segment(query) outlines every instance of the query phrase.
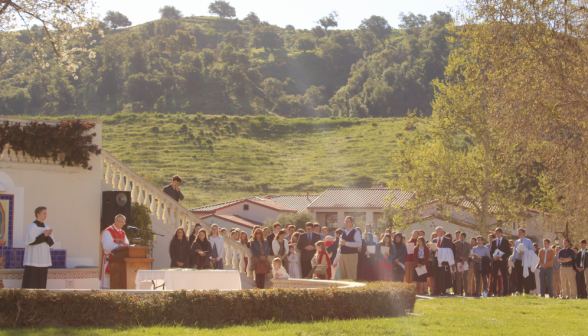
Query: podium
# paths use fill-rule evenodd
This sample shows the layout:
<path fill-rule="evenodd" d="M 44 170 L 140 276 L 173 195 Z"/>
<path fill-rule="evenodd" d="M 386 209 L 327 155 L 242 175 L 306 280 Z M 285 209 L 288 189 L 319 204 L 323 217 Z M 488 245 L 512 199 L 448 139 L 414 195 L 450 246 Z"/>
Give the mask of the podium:
<path fill-rule="evenodd" d="M 110 289 L 136 289 L 135 284 L 136 275 L 139 270 L 150 270 L 151 264 L 154 260 L 153 258 L 147 258 L 148 247 L 142 246 L 125 246 L 112 251 L 114 258 L 106 258 L 110 266 Z"/>

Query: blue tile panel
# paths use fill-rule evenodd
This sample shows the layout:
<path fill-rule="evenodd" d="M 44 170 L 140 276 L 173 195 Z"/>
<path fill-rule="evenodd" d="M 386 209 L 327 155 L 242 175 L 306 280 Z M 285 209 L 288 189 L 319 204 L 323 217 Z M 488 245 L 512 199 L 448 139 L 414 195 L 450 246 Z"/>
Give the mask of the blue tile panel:
<path fill-rule="evenodd" d="M 14 195 L 0 195 L 0 200 L 9 200 L 8 219 L 7 232 L 5 232 L 5 236 L 4 238 L 7 242 L 7 246 L 12 246 L 13 242 L 13 226 L 14 204 Z"/>
<path fill-rule="evenodd" d="M 24 249 L 20 248 L 11 248 L 5 246 L 1 248 L 0 255 L 6 258 L 4 264 L 4 268 L 11 269 L 20 268 L 24 268 L 23 263 L 24 253 Z M 52 265 L 50 268 L 66 268 L 66 250 L 62 249 L 52 249 L 50 250 Z"/>

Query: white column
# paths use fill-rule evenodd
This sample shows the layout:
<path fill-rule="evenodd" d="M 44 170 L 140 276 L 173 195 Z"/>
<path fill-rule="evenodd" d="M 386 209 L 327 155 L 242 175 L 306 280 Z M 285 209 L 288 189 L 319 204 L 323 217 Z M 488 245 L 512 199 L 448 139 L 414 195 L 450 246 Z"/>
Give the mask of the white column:
<path fill-rule="evenodd" d="M 245 269 L 245 262 L 244 257 L 245 259 L 245 254 L 242 250 L 240 253 L 240 257 L 239 268 L 240 273 L 246 273 L 248 277 L 253 277 L 253 274 L 251 270 L 251 258 L 248 259 L 247 269 Z"/>
<path fill-rule="evenodd" d="M 147 206 L 147 208 L 150 204 L 149 203 L 149 192 L 145 187 L 144 192 L 144 196 L 143 205 Z"/>
<path fill-rule="evenodd" d="M 136 181 L 131 181 L 132 183 L 131 196 L 132 202 L 136 202 L 137 201 L 138 189 L 138 185 Z"/>
<path fill-rule="evenodd" d="M 155 214 L 157 209 L 156 206 L 155 195 L 153 192 L 151 195 L 151 199 L 150 210 L 152 214 Z"/>
<path fill-rule="evenodd" d="M 118 184 L 118 179 L 117 168 L 113 163 L 112 168 L 112 187 L 115 188 L 116 188 Z"/>
<path fill-rule="evenodd" d="M 118 189 L 120 190 L 124 190 L 124 176 L 122 171 L 122 167 L 120 168 L 119 169 L 120 175 L 120 179 L 118 185 Z"/>
<path fill-rule="evenodd" d="M 163 203 L 161 199 L 159 199 L 157 203 L 158 203 L 157 208 L 156 214 L 158 219 L 162 220 L 163 210 Z"/>
<path fill-rule="evenodd" d="M 163 210 L 163 214 L 162 218 L 165 224 L 169 223 L 169 215 L 170 211 L 169 206 L 167 203 L 163 203 L 160 199 L 161 204 L 162 202 L 165 206 Z"/>
<path fill-rule="evenodd" d="M 106 183 L 106 184 L 110 184 L 111 180 L 111 166 L 107 159 L 105 158 L 104 160 L 106 164 L 106 170 L 104 178 Z"/>
<path fill-rule="evenodd" d="M 144 190 L 142 185 L 138 184 L 138 196 L 137 201 L 139 204 L 143 204 L 144 198 Z"/>
<path fill-rule="evenodd" d="M 175 216 L 174 211 L 175 213 L 175 211 L 174 207 L 170 207 L 169 216 L 169 224 L 174 225 L 172 226 L 176 227 Z"/>
<path fill-rule="evenodd" d="M 129 174 L 125 174 L 125 176 L 126 182 L 124 187 L 124 191 L 129 191 L 131 190 L 130 179 Z"/>

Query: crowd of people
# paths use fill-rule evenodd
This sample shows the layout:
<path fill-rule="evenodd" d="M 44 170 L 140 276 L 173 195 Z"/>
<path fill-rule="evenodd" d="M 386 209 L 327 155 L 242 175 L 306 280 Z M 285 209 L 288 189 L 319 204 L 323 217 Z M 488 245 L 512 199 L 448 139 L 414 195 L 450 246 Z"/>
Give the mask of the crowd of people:
<path fill-rule="evenodd" d="M 487 236 L 468 237 L 465 232 L 455 231 L 455 237 L 439 226 L 427 241 L 424 230 L 413 231 L 409 237 L 387 228 L 383 234 L 375 232 L 369 223 L 363 231 L 355 226 L 354 218 L 349 216 L 345 218 L 345 229 L 339 228 L 330 235 L 329 229 L 316 223 L 306 223 L 304 230 L 287 223 L 284 228 L 279 222 L 270 227 L 254 226 L 251 237 L 240 229 L 225 230 L 213 223 L 209 233 L 197 224 L 189 236 L 179 227 L 170 244 L 171 267 L 188 267 L 202 269 L 222 269 L 225 247 L 222 234 L 250 248 L 252 253 L 251 259 L 243 258 L 245 268 L 249 262 L 254 271 L 257 288 L 264 288 L 270 278 L 299 278 L 340 279 L 358 281 L 385 281 L 415 283 L 417 294 L 437 296 L 453 295 L 474 296 L 503 296 L 524 294 L 566 298 L 586 298 L 588 285 L 586 240 L 580 241 L 580 248 L 573 249 L 570 240 L 566 239 L 563 248 L 551 244 L 550 239 L 544 239 L 542 248 L 528 238 L 524 228 L 518 229 L 518 240 L 507 239 L 499 227 Z M 324 272 L 315 272 L 321 266 Z"/>

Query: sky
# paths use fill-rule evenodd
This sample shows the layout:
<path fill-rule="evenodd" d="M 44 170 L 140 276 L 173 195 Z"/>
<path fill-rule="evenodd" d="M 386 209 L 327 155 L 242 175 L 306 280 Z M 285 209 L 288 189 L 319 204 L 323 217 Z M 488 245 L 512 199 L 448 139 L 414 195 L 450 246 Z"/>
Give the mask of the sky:
<path fill-rule="evenodd" d="M 358 27 L 363 19 L 376 15 L 385 17 L 393 28 L 398 28 L 399 21 L 398 17 L 400 12 L 430 15 L 438 11 L 450 11 L 450 7 L 456 8 L 462 2 L 458 0 L 338 0 L 301 0 L 291 1 L 269 0 L 230 0 L 230 4 L 236 9 L 237 18 L 242 19 L 250 12 L 255 12 L 262 21 L 267 21 L 271 24 L 283 27 L 289 24 L 293 25 L 296 29 L 309 29 L 317 25 L 316 21 L 334 10 L 339 12 L 339 25 L 337 29 L 354 29 Z M 157 10 L 165 5 L 173 6 L 180 10 L 184 16 L 208 16 L 208 5 L 214 0 L 193 0 L 189 1 L 169 0 L 164 2 L 152 0 L 94 0 L 96 6 L 95 13 L 103 17 L 108 10 L 118 11 L 127 16 L 131 21 L 135 25 L 158 19 L 160 15 Z"/>

